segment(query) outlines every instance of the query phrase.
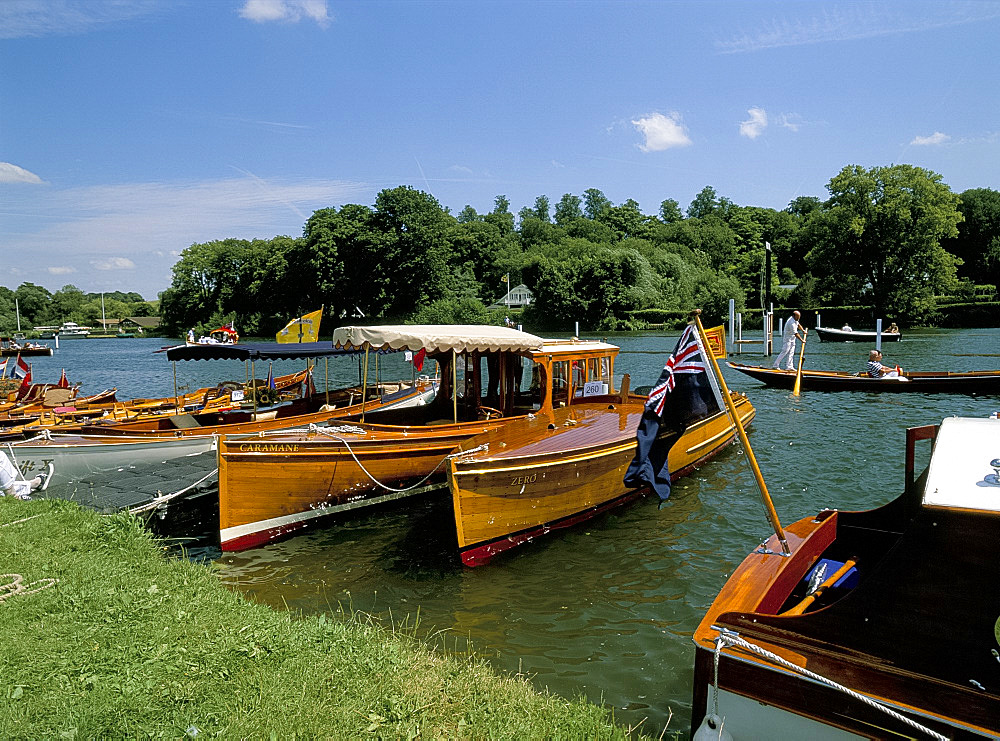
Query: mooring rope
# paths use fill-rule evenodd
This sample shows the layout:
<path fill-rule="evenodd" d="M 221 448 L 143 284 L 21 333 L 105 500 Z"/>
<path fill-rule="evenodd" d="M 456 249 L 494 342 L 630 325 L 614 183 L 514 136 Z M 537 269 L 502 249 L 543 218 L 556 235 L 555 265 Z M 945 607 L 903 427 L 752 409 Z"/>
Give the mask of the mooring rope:
<path fill-rule="evenodd" d="M 840 691 L 861 702 L 894 718 L 920 732 L 940 741 L 948 741 L 947 737 L 934 731 L 899 713 L 882 703 L 825 677 L 790 662 L 774 653 L 747 641 L 731 631 L 723 630 L 716 640 L 715 655 L 715 689 L 714 694 L 718 697 L 718 667 L 719 655 L 724 647 L 738 646 L 746 650 L 759 655 L 781 666 L 804 675 L 833 689 Z"/>
<path fill-rule="evenodd" d="M 37 580 L 26 585 L 23 584 L 23 577 L 21 574 L 12 573 L 8 574 L 0 574 L 0 581 L 9 579 L 13 580 L 6 584 L 0 583 L 0 603 L 9 598 L 19 595 L 26 596 L 46 589 L 55 585 L 59 580 L 55 578 L 45 578 Z"/>
<path fill-rule="evenodd" d="M 0 523 L 0 527 L 10 526 L 22 523 L 36 518 L 41 516 L 41 513 L 34 515 L 9 522 L 1 524 Z"/>
<path fill-rule="evenodd" d="M 398 493 L 406 492 L 419 487 L 431 478 L 445 462 L 451 458 L 487 449 L 485 444 L 470 450 L 446 455 L 430 472 L 419 481 L 411 486 L 400 488 L 394 488 L 384 484 L 374 477 L 361 462 L 351 447 L 350 442 L 336 433 L 342 432 L 344 428 L 317 427 L 310 423 L 309 432 L 325 435 L 342 443 L 351 455 L 356 464 L 375 485 L 389 492 Z M 365 429 L 354 427 L 351 432 L 356 430 L 360 433 L 365 433 Z"/>
<path fill-rule="evenodd" d="M 134 506 L 128 509 L 129 514 L 140 514 L 148 510 L 158 508 L 167 503 L 182 496 L 189 491 L 203 483 L 213 476 L 218 474 L 219 469 L 216 468 L 207 474 L 193 483 L 185 487 L 178 491 L 158 496 L 146 503 Z"/>

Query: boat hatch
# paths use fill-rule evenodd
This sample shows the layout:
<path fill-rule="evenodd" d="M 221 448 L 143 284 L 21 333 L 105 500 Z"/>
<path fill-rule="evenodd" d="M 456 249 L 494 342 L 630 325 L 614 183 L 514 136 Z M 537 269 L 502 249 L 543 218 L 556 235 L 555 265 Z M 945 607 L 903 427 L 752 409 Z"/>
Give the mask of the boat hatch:
<path fill-rule="evenodd" d="M 923 495 L 923 505 L 933 507 L 942 507 L 1000 513 L 1000 419 L 948 418 L 943 420 L 937 434 Z"/>

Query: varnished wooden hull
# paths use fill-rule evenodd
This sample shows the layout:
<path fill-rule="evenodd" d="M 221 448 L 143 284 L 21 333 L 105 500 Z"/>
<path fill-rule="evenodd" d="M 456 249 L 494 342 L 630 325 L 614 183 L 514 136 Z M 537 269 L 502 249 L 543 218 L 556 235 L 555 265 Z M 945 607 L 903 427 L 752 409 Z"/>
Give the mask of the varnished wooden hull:
<path fill-rule="evenodd" d="M 541 415 L 469 440 L 463 448 L 488 445 L 488 450 L 451 459 L 449 477 L 461 558 L 468 567 L 488 563 L 494 556 L 556 529 L 571 526 L 639 496 L 643 491 L 625 489 L 623 476 L 636 451 L 636 433 L 645 400 L 633 396 L 629 401 L 580 404 L 555 410 L 552 417 Z M 668 459 L 672 478 L 683 476 L 724 448 L 736 435 L 725 411 L 691 426 L 672 447 Z M 737 406 L 745 425 L 751 421 L 756 411 L 743 395 L 738 397 Z"/>
<path fill-rule="evenodd" d="M 864 374 L 860 375 L 836 371 L 802 370 L 801 386 L 802 390 L 823 391 L 853 391 L 887 393 L 901 393 L 906 392 L 931 393 L 1000 394 L 1000 371 L 942 372 L 904 372 L 903 378 L 872 378 Z M 796 378 L 796 371 L 783 370 L 730 362 L 728 366 L 772 387 L 792 389 Z"/>
<path fill-rule="evenodd" d="M 735 738 L 927 738 L 927 734 L 871 706 L 875 702 L 949 739 L 1000 738 L 1000 676 L 997 663 L 995 627 L 1000 608 L 994 568 L 1000 559 L 1000 511 L 991 495 L 1000 482 L 988 469 L 992 448 L 974 452 L 984 469 L 950 461 L 986 505 L 984 509 L 921 501 L 928 491 L 934 496 L 946 488 L 913 480 L 913 441 L 932 439 L 931 428 L 913 428 L 907 439 L 907 486 L 903 495 L 882 507 L 862 512 L 823 511 L 783 528 L 791 554 L 784 556 L 776 535 L 750 554 L 726 581 L 693 636 L 696 647 L 692 728 L 716 707 L 713 695 L 718 681 L 718 714 L 726 718 L 725 730 Z M 822 558 L 828 566 L 820 589 L 810 595 L 806 584 Z M 748 645 L 725 646 L 716 658 L 716 641 L 722 631 Z M 798 667 L 855 692 L 854 696 L 800 672 Z M 780 663 L 760 651 L 768 651 L 788 664 Z"/>
<path fill-rule="evenodd" d="M 299 531 L 323 517 L 416 494 L 444 481 L 447 457 L 460 442 L 510 420 L 415 427 L 401 427 L 365 424 L 350 424 L 310 433 L 239 438 L 230 437 L 220 443 L 220 544 L 224 551 L 238 551 L 256 547 Z"/>

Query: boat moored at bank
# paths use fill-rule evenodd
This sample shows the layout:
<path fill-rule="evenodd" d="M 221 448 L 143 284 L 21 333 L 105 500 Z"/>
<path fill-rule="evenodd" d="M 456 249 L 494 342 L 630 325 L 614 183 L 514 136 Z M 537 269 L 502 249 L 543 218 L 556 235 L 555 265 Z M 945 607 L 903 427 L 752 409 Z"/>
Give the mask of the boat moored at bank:
<path fill-rule="evenodd" d="M 995 587 L 996 564 L 1000 561 L 1000 420 L 950 417 L 937 426 L 911 428 L 907 433 L 904 492 L 880 508 L 856 512 L 821 511 L 786 528 L 787 553 L 776 535 L 752 552 L 727 580 L 696 631 L 693 725 L 713 739 L 722 728 L 734 738 L 1000 738 L 999 594 Z M 915 476 L 916 443 L 921 440 L 934 440 L 929 467 L 921 477 Z"/>

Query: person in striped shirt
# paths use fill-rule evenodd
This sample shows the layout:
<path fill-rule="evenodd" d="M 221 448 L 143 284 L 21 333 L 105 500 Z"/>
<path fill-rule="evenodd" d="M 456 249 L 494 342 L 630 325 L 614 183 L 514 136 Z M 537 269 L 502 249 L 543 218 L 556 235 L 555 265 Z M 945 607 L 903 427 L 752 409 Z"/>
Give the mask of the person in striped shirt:
<path fill-rule="evenodd" d="M 899 373 L 898 369 L 890 369 L 882 364 L 882 353 L 878 350 L 870 350 L 869 359 L 867 366 L 867 372 L 870 377 L 875 378 L 899 378 Z"/>

